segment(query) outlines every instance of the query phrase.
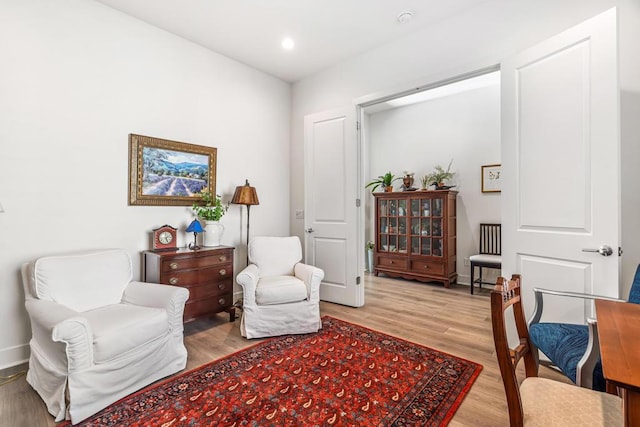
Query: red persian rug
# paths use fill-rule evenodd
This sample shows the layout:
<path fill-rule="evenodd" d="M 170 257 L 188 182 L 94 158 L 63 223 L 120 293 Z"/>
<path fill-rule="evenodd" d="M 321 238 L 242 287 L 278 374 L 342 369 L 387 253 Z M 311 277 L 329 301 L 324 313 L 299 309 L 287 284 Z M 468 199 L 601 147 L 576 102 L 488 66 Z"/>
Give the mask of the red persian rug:
<path fill-rule="evenodd" d="M 282 336 L 269 339 L 241 351 L 148 387 L 114 404 L 79 425 L 87 426 L 443 426 L 449 422 L 482 369 L 481 365 L 357 325 L 324 316 L 322 330 L 315 334 Z"/>

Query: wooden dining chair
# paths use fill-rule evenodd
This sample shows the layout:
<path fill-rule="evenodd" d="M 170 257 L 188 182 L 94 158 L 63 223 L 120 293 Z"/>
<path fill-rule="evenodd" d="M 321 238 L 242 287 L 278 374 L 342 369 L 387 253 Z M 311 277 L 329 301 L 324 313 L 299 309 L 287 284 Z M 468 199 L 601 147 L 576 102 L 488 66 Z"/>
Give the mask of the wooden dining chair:
<path fill-rule="evenodd" d="M 557 426 L 622 426 L 622 400 L 617 396 L 579 387 L 574 385 L 538 377 L 537 353 L 532 348 L 524 315 L 521 298 L 520 275 L 514 275 L 510 281 L 500 277 L 491 295 L 491 314 L 495 349 L 506 395 L 511 427 L 532 426 L 552 427 Z M 514 348 L 510 347 L 507 335 L 505 312 L 511 307 L 519 340 Z M 520 360 L 524 360 L 525 378 L 520 385 L 515 371 Z"/>
<path fill-rule="evenodd" d="M 600 391 L 606 391 L 606 383 L 602 370 L 599 343 L 597 335 L 597 319 L 593 318 L 587 319 L 587 324 L 574 324 L 551 322 L 541 322 L 543 315 L 544 300 L 548 298 L 581 299 L 585 301 L 608 300 L 624 302 L 625 300 L 603 296 L 582 293 L 561 291 L 556 289 L 552 290 L 535 287 L 533 289 L 535 300 L 534 312 L 528 322 L 530 338 L 534 347 L 542 351 L 552 364 L 565 374 L 576 385 Z M 640 304 L 640 265 L 638 265 L 634 277 L 627 302 L 636 304 Z"/>
<path fill-rule="evenodd" d="M 483 281 L 483 268 L 496 269 L 501 270 L 501 224 L 480 223 L 480 230 L 479 253 L 469 257 L 471 274 L 471 280 L 470 293 L 473 294 L 475 283 L 481 288 L 483 284 L 494 285 L 494 282 Z M 479 271 L 479 277 L 475 280 L 475 273 L 477 267 Z"/>

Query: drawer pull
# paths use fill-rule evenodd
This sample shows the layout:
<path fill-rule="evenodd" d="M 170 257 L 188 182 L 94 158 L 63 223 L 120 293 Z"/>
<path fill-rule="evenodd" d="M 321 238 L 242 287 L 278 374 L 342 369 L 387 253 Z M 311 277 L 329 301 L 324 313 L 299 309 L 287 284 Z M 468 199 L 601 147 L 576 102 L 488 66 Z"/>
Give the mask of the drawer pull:
<path fill-rule="evenodd" d="M 225 285 L 224 283 L 220 283 L 218 284 L 219 290 L 223 290 L 225 289 Z"/>
<path fill-rule="evenodd" d="M 225 305 L 226 301 L 224 298 L 220 298 L 218 301 L 220 305 Z"/>
<path fill-rule="evenodd" d="M 425 269 L 429 269 L 431 267 L 427 264 L 424 265 Z"/>
<path fill-rule="evenodd" d="M 178 263 L 174 262 L 171 262 L 173 263 L 169 263 L 171 264 L 169 265 L 171 269 L 176 270 L 178 267 Z"/>
<path fill-rule="evenodd" d="M 391 261 L 388 263 L 393 264 L 394 264 L 394 261 Z"/>
<path fill-rule="evenodd" d="M 219 261 L 223 262 L 227 260 L 227 259 L 226 255 L 222 255 L 220 256 L 219 257 Z"/>
<path fill-rule="evenodd" d="M 220 275 L 222 276 L 226 275 L 226 269 L 221 269 L 219 272 Z"/>
<path fill-rule="evenodd" d="M 169 279 L 169 283 L 172 285 L 176 285 L 179 281 L 179 279 L 177 278 L 173 277 Z"/>

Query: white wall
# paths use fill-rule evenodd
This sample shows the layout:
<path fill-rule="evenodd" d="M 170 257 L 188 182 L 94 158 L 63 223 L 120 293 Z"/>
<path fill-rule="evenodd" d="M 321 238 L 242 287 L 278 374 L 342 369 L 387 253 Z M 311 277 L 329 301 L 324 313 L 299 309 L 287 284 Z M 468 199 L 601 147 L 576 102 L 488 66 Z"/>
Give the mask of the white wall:
<path fill-rule="evenodd" d="M 290 85 L 92 1 L 3 0 L 0 5 L 0 138 L 0 199 L 5 211 L 0 217 L 0 368 L 24 361 L 28 354 L 29 327 L 19 273 L 20 265 L 39 256 L 88 248 L 123 247 L 133 256 L 135 277 L 139 277 L 140 251 L 149 248 L 148 231 L 166 223 L 183 229 L 193 217 L 189 207 L 127 206 L 129 132 L 218 148 L 217 190 L 226 202 L 246 177 L 257 189 L 261 204 L 252 208 L 251 234 L 287 235 L 289 231 L 289 175 Z M 221 243 L 236 246 L 236 270 L 244 266 L 245 252 L 242 222 L 246 217 L 246 209 L 233 205 L 221 222 L 227 227 Z M 179 244 L 185 244 L 185 233 L 180 232 Z"/>
<path fill-rule="evenodd" d="M 640 3 L 636 0 L 491 0 L 429 28 L 420 31 L 343 62 L 294 84 L 292 94 L 291 195 L 291 232 L 302 237 L 304 223 L 293 216 L 294 211 L 303 207 L 304 196 L 303 163 L 303 116 L 348 105 L 361 98 L 394 93 L 500 63 L 502 59 L 535 44 L 614 6 L 618 6 L 621 99 L 622 181 L 622 243 L 624 248 L 621 295 L 627 295 L 635 268 L 640 260 L 640 222 L 637 218 L 640 207 L 640 170 L 637 166 L 640 129 L 637 118 L 640 110 L 640 50 L 636 47 L 640 36 Z"/>
<path fill-rule="evenodd" d="M 481 165 L 500 163 L 500 85 L 493 85 L 382 112 L 371 114 L 368 121 L 368 150 L 370 154 L 369 165 L 370 179 L 390 171 L 399 177 L 406 170 L 415 172 L 414 186 L 420 188 L 420 177 L 432 172 L 436 164 L 446 168 L 453 158 L 452 169 L 456 174 L 451 182 L 459 193 L 457 201 L 457 269 L 460 283 L 470 283 L 470 269 L 464 266 L 464 259 L 478 252 L 479 224 L 483 222 L 501 222 L 500 193 L 481 193 Z M 368 212 L 368 229 L 365 234 L 367 240 L 376 241 L 373 232 L 374 215 L 372 207 L 375 202 L 369 192 L 365 205 Z M 398 180 L 394 186 L 396 191 L 400 189 L 402 182 Z"/>

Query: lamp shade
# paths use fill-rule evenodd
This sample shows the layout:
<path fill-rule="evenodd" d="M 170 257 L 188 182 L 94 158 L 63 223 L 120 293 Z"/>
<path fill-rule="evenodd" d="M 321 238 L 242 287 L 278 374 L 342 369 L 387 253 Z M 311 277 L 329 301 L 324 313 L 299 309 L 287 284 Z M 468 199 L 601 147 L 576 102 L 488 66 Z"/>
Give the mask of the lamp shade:
<path fill-rule="evenodd" d="M 200 233 L 204 231 L 202 226 L 200 222 L 196 219 L 194 219 L 189 225 L 186 230 L 186 232 L 189 232 Z"/>
<path fill-rule="evenodd" d="M 240 204 L 249 206 L 254 205 L 259 205 L 259 201 L 255 187 L 251 187 L 247 179 L 245 185 L 236 187 L 231 203 L 236 204 Z"/>

